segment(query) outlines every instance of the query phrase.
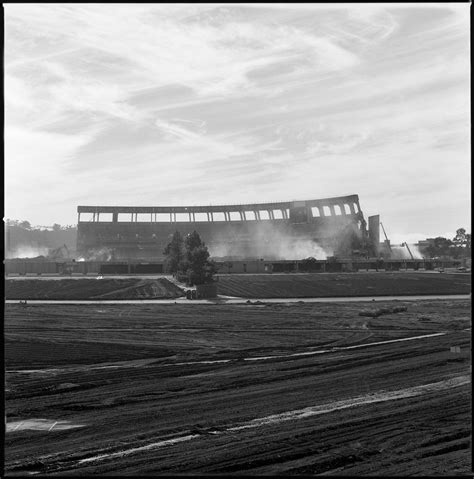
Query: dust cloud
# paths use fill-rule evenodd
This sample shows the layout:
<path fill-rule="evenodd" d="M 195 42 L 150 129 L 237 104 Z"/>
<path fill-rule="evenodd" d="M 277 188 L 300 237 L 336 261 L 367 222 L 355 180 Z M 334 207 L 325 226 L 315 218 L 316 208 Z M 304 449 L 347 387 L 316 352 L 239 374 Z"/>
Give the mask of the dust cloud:
<path fill-rule="evenodd" d="M 36 247 L 25 245 L 21 245 L 6 253 L 6 259 L 23 258 L 35 258 L 41 256 L 47 257 L 49 251 L 47 247 Z"/>
<path fill-rule="evenodd" d="M 407 259 L 411 259 L 411 257 L 406 246 L 398 245 L 392 245 L 391 250 L 390 259 L 400 259 L 404 260 Z M 414 259 L 424 259 L 424 257 L 421 253 L 417 245 L 413 244 L 407 244 L 412 254 Z"/>
<path fill-rule="evenodd" d="M 272 228 L 268 223 L 251 232 L 237 233 L 234 236 L 222 234 L 214 238 L 208 245 L 210 254 L 214 259 L 221 258 L 263 258 L 269 260 L 301 259 L 312 257 L 319 260 L 323 260 L 333 255 L 333 250 L 312 238 L 297 236 L 293 233 Z"/>
<path fill-rule="evenodd" d="M 80 256 L 75 260 L 79 262 L 88 261 L 109 261 L 113 260 L 112 250 L 106 247 L 101 248 L 89 250 L 86 255 Z"/>

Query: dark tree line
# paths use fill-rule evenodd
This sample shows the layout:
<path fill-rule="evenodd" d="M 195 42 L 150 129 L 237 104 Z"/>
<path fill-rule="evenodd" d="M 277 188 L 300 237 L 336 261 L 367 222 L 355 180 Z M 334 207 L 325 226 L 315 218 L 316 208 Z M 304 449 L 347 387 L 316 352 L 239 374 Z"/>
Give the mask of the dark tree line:
<path fill-rule="evenodd" d="M 188 235 L 184 238 L 177 230 L 163 252 L 166 257 L 165 263 L 167 271 L 171 273 L 180 280 L 184 280 L 188 286 L 213 282 L 213 276 L 216 271 L 216 266 L 209 258 L 210 255 L 208 249 L 196 231 Z"/>
<path fill-rule="evenodd" d="M 444 237 L 438 237 L 434 238 L 433 243 L 424 248 L 426 255 L 432 258 L 435 257 L 451 257 L 456 259 L 470 257 L 471 255 L 471 234 L 468 234 L 464 228 L 460 228 L 456 231 L 456 235 L 452 240 Z"/>
<path fill-rule="evenodd" d="M 26 220 L 19 220 L 7 218 L 5 222 L 8 227 L 15 227 L 20 228 L 24 230 L 31 231 L 42 231 L 47 228 L 51 228 L 54 232 L 76 229 L 76 225 L 65 225 L 65 226 L 55 223 L 50 227 L 32 226 L 30 222 Z"/>

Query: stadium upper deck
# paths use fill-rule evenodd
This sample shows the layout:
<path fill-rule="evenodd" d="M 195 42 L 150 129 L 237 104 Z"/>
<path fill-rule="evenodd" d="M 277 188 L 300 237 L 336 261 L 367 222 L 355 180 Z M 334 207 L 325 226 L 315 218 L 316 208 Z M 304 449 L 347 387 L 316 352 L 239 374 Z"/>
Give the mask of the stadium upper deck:
<path fill-rule="evenodd" d="M 329 255 L 350 249 L 354 242 L 367 237 L 366 222 L 360 207 L 358 195 L 302 201 L 234 205 L 186 206 L 78 206 L 78 227 L 77 252 L 87 259 L 105 253 L 113 259 L 163 260 L 163 250 L 175 231 L 179 231 L 184 235 L 196 230 L 209 248 L 211 256 L 222 258 L 260 258 L 293 259 L 297 257 Z"/>

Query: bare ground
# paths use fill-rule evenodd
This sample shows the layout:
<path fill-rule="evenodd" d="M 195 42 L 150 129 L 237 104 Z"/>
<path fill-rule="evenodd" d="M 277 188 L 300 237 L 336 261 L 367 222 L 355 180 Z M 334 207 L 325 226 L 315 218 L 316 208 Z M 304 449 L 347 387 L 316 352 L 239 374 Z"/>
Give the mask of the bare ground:
<path fill-rule="evenodd" d="M 120 474 L 227 474 L 448 475 L 471 472 L 470 337 L 470 301 L 463 300 L 397 301 L 407 310 L 374 318 L 360 317 L 360 304 L 189 305 L 33 305 L 23 308 L 17 305 L 6 305 L 5 333 L 7 422 L 12 424 L 5 440 L 5 473 L 10 476 L 31 473 L 58 475 Z M 42 419 L 44 424 L 76 424 L 84 427 L 30 430 L 18 423 Z M 450 353 L 450 346 L 460 346 L 461 353 Z"/>
<path fill-rule="evenodd" d="M 165 278 L 148 279 L 138 278 L 101 278 L 67 279 L 6 279 L 5 284 L 5 298 L 10 299 L 16 299 L 20 300 L 31 299 L 76 300 L 99 299 L 155 299 L 176 298 L 184 295 L 183 290 Z"/>
<path fill-rule="evenodd" d="M 218 293 L 222 295 L 235 296 L 248 298 L 329 297 L 354 296 L 366 296 L 440 294 L 469 294 L 471 290 L 471 274 L 441 274 L 437 272 L 388 272 L 380 271 L 374 272 L 291 274 L 237 274 L 219 275 L 218 288 Z"/>

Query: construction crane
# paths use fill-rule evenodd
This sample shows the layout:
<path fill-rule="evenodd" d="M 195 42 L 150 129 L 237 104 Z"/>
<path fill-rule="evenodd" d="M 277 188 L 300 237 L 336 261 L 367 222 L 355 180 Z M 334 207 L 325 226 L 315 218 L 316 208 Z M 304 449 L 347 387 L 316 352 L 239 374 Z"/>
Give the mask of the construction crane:
<path fill-rule="evenodd" d="M 407 243 L 405 242 L 401 244 L 402 248 L 404 246 L 406 247 L 409 253 L 412 260 L 414 260 L 415 259 Z"/>
<path fill-rule="evenodd" d="M 391 249 L 390 241 L 387 236 L 386 232 L 382 223 L 381 221 L 380 223 L 380 227 L 381 225 L 386 241 L 387 242 L 385 242 L 388 247 L 390 251 L 391 253 L 392 251 L 392 247 Z"/>

